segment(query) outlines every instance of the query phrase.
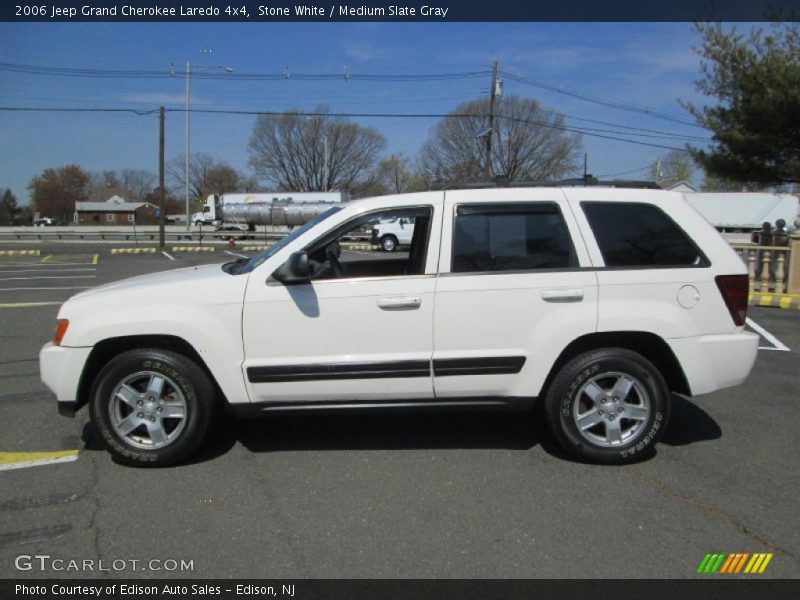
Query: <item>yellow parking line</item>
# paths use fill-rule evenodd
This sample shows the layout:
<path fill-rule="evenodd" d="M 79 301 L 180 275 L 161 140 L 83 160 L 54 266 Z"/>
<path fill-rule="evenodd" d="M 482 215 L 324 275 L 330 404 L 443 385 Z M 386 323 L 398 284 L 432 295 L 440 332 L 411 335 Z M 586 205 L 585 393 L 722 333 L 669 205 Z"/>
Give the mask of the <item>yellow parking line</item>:
<path fill-rule="evenodd" d="M 99 259 L 99 254 L 94 254 L 92 261 L 92 264 L 97 264 Z"/>
<path fill-rule="evenodd" d="M 53 255 L 52 254 L 44 257 L 40 260 L 40 263 L 46 263 L 52 260 L 53 259 Z"/>
<path fill-rule="evenodd" d="M 10 470 L 75 461 L 78 457 L 78 450 L 61 450 L 63 451 L 45 452 L 0 452 L 0 471 Z"/>
<path fill-rule="evenodd" d="M 48 302 L 40 302 L 18 303 L 8 303 L 0 304 L 0 309 L 9 308 L 17 308 L 36 307 L 54 305 L 59 305 L 64 302 L 58 301 L 50 301 Z"/>

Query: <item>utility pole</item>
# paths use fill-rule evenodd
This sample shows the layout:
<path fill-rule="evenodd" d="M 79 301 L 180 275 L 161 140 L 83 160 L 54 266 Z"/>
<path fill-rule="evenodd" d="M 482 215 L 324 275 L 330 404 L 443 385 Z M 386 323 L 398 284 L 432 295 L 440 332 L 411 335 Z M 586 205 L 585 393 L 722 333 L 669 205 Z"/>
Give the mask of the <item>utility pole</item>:
<path fill-rule="evenodd" d="M 486 139 L 486 176 L 487 180 L 492 180 L 492 148 L 495 107 L 498 83 L 498 60 L 493 61 L 492 78 L 490 90 L 489 115 L 488 126 L 489 130 Z"/>
<path fill-rule="evenodd" d="M 165 164 L 164 158 L 165 152 L 165 108 L 161 106 L 159 112 L 159 244 L 162 249 L 165 247 Z"/>

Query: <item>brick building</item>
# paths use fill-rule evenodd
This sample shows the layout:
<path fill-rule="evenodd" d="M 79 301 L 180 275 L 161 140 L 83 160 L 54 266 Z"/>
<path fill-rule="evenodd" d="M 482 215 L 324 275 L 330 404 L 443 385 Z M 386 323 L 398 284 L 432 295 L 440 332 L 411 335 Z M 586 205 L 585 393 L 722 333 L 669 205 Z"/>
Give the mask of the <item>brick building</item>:
<path fill-rule="evenodd" d="M 74 220 L 77 225 L 91 225 L 95 226 L 106 225 L 149 225 L 158 223 L 157 206 L 147 202 L 129 202 L 119 196 L 115 195 L 105 202 L 76 202 Z"/>

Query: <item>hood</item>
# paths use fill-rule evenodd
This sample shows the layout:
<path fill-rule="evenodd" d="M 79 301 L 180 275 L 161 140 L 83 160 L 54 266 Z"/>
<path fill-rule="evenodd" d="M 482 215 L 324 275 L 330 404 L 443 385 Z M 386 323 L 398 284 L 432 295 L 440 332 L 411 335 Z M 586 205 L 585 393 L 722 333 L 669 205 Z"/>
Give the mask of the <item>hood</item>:
<path fill-rule="evenodd" d="M 215 279 L 220 275 L 227 277 L 231 277 L 222 270 L 222 264 L 213 264 L 169 270 L 129 278 L 101 285 L 79 293 L 73 296 L 70 300 L 107 293 L 111 291 L 134 290 L 145 288 L 159 288 L 165 286 L 179 286 L 183 284 L 202 280 Z"/>
<path fill-rule="evenodd" d="M 73 296 L 62 307 L 59 313 L 59 318 L 67 318 L 76 317 L 89 311 L 105 311 L 132 308 L 138 311 L 147 310 L 158 310 L 165 306 L 185 305 L 192 306 L 242 303 L 248 277 L 231 275 L 222 270 L 222 263 L 164 271 L 126 279 L 96 287 Z"/>

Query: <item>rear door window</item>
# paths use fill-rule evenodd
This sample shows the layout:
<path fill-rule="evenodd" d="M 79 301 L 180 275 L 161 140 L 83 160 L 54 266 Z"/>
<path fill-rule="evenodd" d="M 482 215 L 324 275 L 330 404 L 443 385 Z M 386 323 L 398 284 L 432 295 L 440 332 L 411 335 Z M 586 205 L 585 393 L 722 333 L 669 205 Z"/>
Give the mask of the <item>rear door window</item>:
<path fill-rule="evenodd" d="M 458 206 L 453 233 L 453 273 L 514 271 L 570 268 L 577 266 L 577 259 L 567 227 L 557 204 L 553 202 L 540 203 L 472 204 Z"/>

